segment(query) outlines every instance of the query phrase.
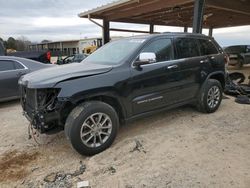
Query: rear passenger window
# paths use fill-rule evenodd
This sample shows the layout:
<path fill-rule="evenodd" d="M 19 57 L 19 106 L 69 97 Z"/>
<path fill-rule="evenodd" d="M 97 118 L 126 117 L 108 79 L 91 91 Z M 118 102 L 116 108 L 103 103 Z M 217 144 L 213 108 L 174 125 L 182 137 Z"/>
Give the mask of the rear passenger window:
<path fill-rule="evenodd" d="M 213 41 L 208 40 L 198 39 L 198 40 L 200 44 L 200 51 L 202 56 L 207 55 L 218 54 L 218 51 L 215 46 L 212 42 Z"/>
<path fill-rule="evenodd" d="M 13 61 L 5 60 L 0 60 L 0 71 L 6 71 L 15 70 L 14 63 Z"/>
<path fill-rule="evenodd" d="M 199 50 L 197 45 L 195 39 L 189 38 L 177 38 L 175 41 L 176 48 L 177 52 L 177 57 L 178 59 L 185 58 L 200 56 L 199 54 Z"/>
<path fill-rule="evenodd" d="M 156 62 L 158 62 L 167 61 L 172 59 L 172 44 L 171 39 L 159 39 L 154 41 L 144 48 L 141 52 L 151 52 L 156 54 Z"/>
<path fill-rule="evenodd" d="M 19 63 L 17 62 L 15 62 L 15 68 L 18 69 L 24 69 L 25 67 Z"/>

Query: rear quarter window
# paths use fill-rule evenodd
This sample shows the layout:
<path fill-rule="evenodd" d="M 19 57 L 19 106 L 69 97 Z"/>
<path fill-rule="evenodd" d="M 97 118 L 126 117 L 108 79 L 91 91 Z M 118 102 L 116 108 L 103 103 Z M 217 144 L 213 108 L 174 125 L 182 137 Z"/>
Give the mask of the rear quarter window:
<path fill-rule="evenodd" d="M 218 54 L 219 52 L 211 40 L 199 39 L 198 40 L 200 48 L 200 52 L 202 56 L 207 55 Z"/>
<path fill-rule="evenodd" d="M 199 51 L 196 40 L 192 38 L 177 38 L 176 40 L 175 38 L 175 43 L 177 55 L 177 59 L 185 58 L 194 57 L 200 56 Z"/>

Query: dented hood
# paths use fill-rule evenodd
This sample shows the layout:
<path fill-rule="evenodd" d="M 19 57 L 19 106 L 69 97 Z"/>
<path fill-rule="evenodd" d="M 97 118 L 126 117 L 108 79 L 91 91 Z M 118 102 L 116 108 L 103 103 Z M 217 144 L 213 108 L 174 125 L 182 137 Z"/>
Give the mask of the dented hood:
<path fill-rule="evenodd" d="M 86 63 L 73 63 L 71 64 L 63 65 L 51 67 L 52 68 L 47 68 L 27 74 L 24 76 L 19 80 L 19 84 L 24 85 L 29 88 L 46 88 L 53 87 L 59 82 L 65 81 L 66 80 L 89 76 L 94 75 L 105 73 L 111 70 L 112 66 L 96 64 Z"/>

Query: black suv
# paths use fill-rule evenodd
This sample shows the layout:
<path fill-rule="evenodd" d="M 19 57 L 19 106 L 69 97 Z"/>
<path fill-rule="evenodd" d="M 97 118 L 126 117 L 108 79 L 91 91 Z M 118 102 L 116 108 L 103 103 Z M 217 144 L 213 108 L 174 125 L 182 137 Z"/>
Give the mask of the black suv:
<path fill-rule="evenodd" d="M 213 38 L 198 34 L 176 33 L 161 34 L 133 37 L 111 42 L 101 48 L 88 57 L 80 64 L 70 64 L 31 73 L 20 79 L 22 97 L 21 101 L 25 116 L 31 121 L 33 128 L 37 129 L 42 133 L 48 133 L 57 129 L 64 130 L 73 147 L 80 153 L 86 155 L 94 155 L 108 148 L 115 139 L 120 123 L 153 113 L 187 104 L 195 104 L 200 111 L 207 113 L 216 112 L 222 100 L 222 93 L 225 83 L 225 56 L 222 50 Z"/>
<path fill-rule="evenodd" d="M 230 65 L 238 65 L 236 66 L 241 67 L 245 64 L 250 64 L 250 45 L 238 45 L 234 46 L 231 46 L 227 47 L 224 49 L 225 53 L 227 53 L 229 57 L 230 61 L 229 62 Z"/>

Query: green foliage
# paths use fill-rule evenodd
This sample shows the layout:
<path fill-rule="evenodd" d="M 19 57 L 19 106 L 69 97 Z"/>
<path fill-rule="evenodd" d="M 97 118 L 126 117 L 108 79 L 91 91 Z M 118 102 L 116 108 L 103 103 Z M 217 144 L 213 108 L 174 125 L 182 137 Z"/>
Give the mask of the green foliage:
<path fill-rule="evenodd" d="M 10 49 L 16 49 L 16 41 L 13 37 L 9 37 L 7 41 L 7 48 Z"/>
<path fill-rule="evenodd" d="M 5 45 L 3 46 L 7 49 L 13 49 L 19 51 L 23 51 L 28 49 L 28 45 L 32 44 L 31 43 L 27 38 L 22 36 L 22 37 L 17 38 L 19 39 L 12 38 L 14 37 L 9 37 L 6 41 L 1 38 L 0 37 L 0 41 Z"/>

